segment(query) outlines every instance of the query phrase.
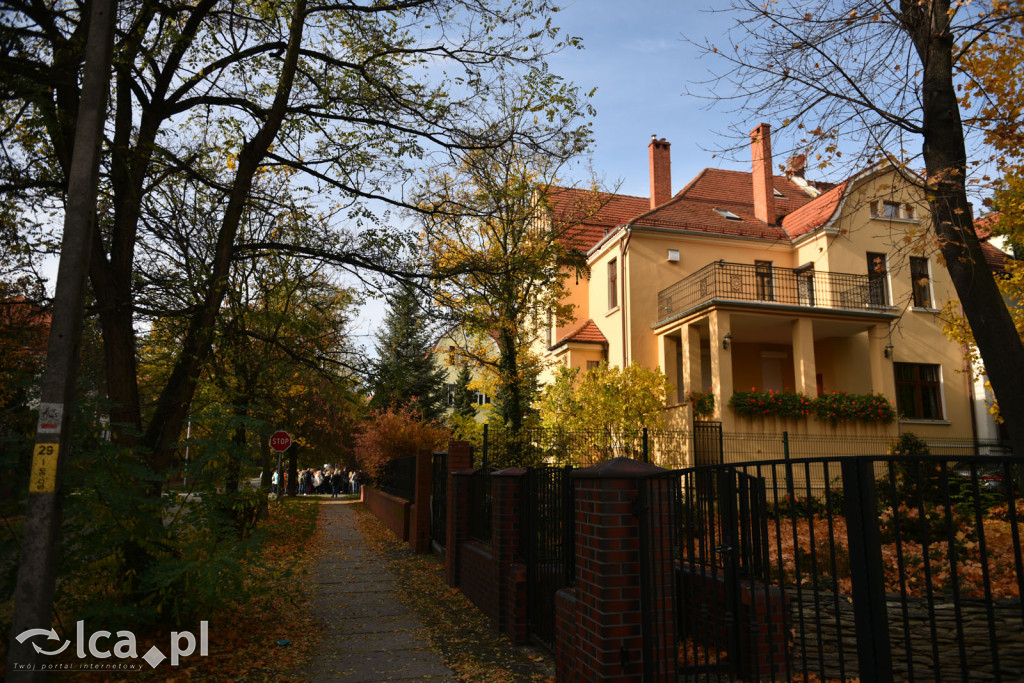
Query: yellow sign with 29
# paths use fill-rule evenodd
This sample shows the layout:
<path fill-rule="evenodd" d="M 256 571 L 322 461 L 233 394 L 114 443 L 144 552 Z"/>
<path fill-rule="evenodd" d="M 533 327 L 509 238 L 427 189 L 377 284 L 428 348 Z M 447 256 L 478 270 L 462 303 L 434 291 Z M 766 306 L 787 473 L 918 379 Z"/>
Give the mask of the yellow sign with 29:
<path fill-rule="evenodd" d="M 49 493 L 55 491 L 56 475 L 58 460 L 59 445 L 55 443 L 44 443 L 35 445 L 33 456 L 29 492 L 34 493 Z"/>

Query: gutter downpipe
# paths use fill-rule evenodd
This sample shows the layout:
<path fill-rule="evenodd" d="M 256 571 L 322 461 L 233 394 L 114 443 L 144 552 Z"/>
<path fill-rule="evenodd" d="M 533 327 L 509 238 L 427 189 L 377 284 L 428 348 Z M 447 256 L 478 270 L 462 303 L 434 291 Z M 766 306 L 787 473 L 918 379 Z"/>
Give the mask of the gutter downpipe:
<path fill-rule="evenodd" d="M 621 318 L 623 362 L 622 363 L 622 368 L 624 371 L 628 364 L 628 343 L 629 339 L 627 325 L 628 300 L 627 255 L 632 233 L 632 227 L 628 223 L 625 227 L 625 235 L 619 240 L 620 257 L 622 264 L 622 298 L 620 314 Z"/>

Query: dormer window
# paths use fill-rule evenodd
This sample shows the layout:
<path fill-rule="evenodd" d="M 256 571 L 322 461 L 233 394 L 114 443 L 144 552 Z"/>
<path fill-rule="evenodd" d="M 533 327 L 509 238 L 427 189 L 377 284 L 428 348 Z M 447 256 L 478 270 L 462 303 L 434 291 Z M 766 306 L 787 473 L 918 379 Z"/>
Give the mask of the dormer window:
<path fill-rule="evenodd" d="M 738 215 L 728 210 L 715 207 L 717 208 L 712 209 L 719 215 L 729 220 L 740 221 L 741 219 Z"/>

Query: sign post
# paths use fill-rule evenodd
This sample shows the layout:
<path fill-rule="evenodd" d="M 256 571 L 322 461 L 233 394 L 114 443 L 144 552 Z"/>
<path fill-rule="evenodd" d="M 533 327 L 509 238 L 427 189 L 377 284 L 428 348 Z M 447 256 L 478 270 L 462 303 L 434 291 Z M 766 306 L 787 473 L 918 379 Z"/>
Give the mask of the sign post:
<path fill-rule="evenodd" d="M 271 448 L 277 452 L 278 456 L 277 471 L 278 487 L 277 491 L 278 501 L 283 503 L 284 497 L 284 476 L 282 464 L 283 453 L 288 450 L 292 442 L 291 435 L 287 432 L 282 430 L 278 430 L 271 436 L 270 441 Z"/>

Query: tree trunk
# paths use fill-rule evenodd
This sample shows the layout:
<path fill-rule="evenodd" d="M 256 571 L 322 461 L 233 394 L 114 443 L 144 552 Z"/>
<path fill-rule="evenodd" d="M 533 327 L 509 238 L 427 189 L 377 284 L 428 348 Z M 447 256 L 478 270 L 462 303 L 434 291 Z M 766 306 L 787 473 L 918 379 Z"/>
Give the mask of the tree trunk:
<path fill-rule="evenodd" d="M 261 460 L 261 496 L 260 519 L 266 519 L 269 514 L 269 495 L 272 479 L 272 469 L 276 464 L 273 459 L 273 454 L 270 447 L 269 440 L 269 435 L 265 432 L 261 431 L 259 437 Z"/>
<path fill-rule="evenodd" d="M 501 403 L 501 413 L 507 426 L 513 435 L 518 435 L 522 429 L 524 420 L 523 409 L 523 400 L 515 338 L 511 331 L 503 328 L 498 334 L 500 387 L 502 392 Z"/>
<path fill-rule="evenodd" d="M 291 497 L 297 497 L 298 479 L 297 453 L 299 446 L 294 441 L 288 451 L 289 458 L 288 471 L 287 494 Z"/>
<path fill-rule="evenodd" d="M 924 131 L 923 153 L 927 172 L 927 194 L 942 255 L 983 359 L 987 373 L 1009 431 L 1015 455 L 1024 455 L 1024 361 L 1024 347 L 990 269 L 987 265 L 974 227 L 966 192 L 967 159 L 962 122 L 953 81 L 953 37 L 948 27 L 948 0 L 935 0 L 925 9 L 908 0 L 902 0 L 902 10 L 906 29 L 914 41 L 923 65 L 922 100 Z"/>

